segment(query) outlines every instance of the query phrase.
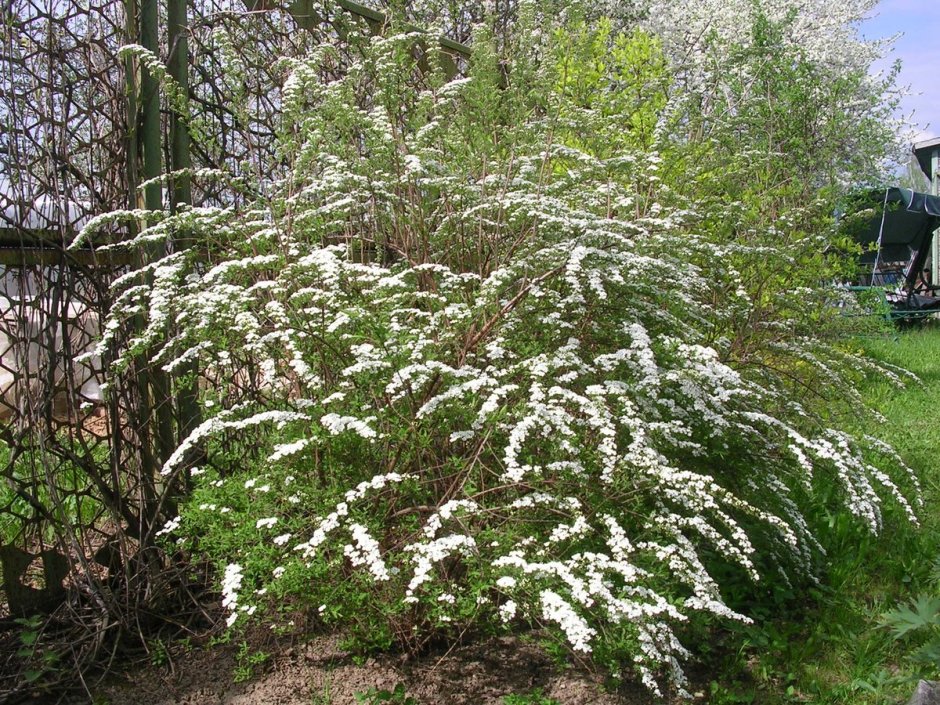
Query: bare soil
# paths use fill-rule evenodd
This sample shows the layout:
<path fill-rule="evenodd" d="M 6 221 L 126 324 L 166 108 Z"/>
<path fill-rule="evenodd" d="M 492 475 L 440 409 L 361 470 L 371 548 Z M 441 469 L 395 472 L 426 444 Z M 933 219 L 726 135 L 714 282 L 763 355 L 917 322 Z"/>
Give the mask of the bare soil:
<path fill-rule="evenodd" d="M 372 689 L 392 692 L 399 683 L 419 705 L 503 705 L 503 698 L 509 694 L 528 695 L 537 689 L 562 705 L 635 705 L 658 702 L 639 685 L 614 693 L 606 692 L 599 678 L 582 670 L 560 668 L 536 646 L 518 638 L 495 638 L 414 659 L 393 655 L 359 661 L 341 649 L 336 636 L 322 636 L 302 645 L 287 648 L 257 669 L 253 678 L 240 684 L 233 681 L 238 666 L 235 647 L 192 648 L 184 654 L 171 657 L 164 666 L 133 670 L 116 678 L 96 693 L 95 702 L 113 705 L 317 705 L 357 705 L 357 696 Z"/>

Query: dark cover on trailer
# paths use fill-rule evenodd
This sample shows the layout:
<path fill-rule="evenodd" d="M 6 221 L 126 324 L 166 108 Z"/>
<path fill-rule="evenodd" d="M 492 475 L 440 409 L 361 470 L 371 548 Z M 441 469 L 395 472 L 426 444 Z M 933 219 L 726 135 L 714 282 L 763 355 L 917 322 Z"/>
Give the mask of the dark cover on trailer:
<path fill-rule="evenodd" d="M 853 218 L 849 230 L 852 236 L 865 250 L 860 258 L 862 272 L 877 273 L 883 264 L 904 262 L 903 288 L 910 292 L 914 290 L 929 253 L 934 231 L 940 226 L 940 197 L 901 188 L 891 187 L 886 189 L 868 192 L 853 204 L 852 211 L 865 217 L 858 219 Z"/>

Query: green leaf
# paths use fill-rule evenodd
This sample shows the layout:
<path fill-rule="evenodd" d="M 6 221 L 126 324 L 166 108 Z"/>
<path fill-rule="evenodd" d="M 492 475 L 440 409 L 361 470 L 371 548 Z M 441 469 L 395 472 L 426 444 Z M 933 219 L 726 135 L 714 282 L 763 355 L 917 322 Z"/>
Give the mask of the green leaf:
<path fill-rule="evenodd" d="M 38 632 L 32 631 L 25 631 L 20 633 L 19 639 L 22 644 L 26 646 L 31 646 L 35 644 L 38 639 Z"/>
<path fill-rule="evenodd" d="M 912 656 L 916 661 L 934 666 L 940 665 L 940 639 L 933 639 L 915 651 Z"/>
<path fill-rule="evenodd" d="M 889 627 L 896 638 L 902 638 L 910 632 L 928 627 L 940 625 L 940 598 L 923 595 L 919 595 L 908 604 L 884 614 L 882 619 L 885 626 Z"/>

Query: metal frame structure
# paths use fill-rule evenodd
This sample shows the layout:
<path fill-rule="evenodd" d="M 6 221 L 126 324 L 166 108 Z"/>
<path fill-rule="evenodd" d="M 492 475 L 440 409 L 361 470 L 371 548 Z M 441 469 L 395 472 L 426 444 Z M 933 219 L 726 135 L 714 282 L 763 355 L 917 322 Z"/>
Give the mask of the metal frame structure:
<path fill-rule="evenodd" d="M 916 158 L 921 169 L 930 181 L 930 194 L 940 197 L 940 138 L 931 139 L 913 144 L 912 151 Z M 935 284 L 940 283 L 940 240 L 935 238 L 931 248 L 931 281 Z"/>
<path fill-rule="evenodd" d="M 110 375 L 107 399 L 88 407 L 71 366 L 76 355 L 91 346 L 95 326 L 110 310 L 110 281 L 130 267 L 188 245 L 186 233 L 177 233 L 172 243 L 142 255 L 67 248 L 86 218 L 118 209 L 179 210 L 190 204 L 226 202 L 227 196 L 214 183 L 196 183 L 189 175 L 191 166 L 262 172 L 276 161 L 272 146 L 278 127 L 279 56 L 303 57 L 320 38 L 347 31 L 342 12 L 377 35 L 392 22 L 384 13 L 348 0 L 334 0 L 340 11 L 330 21 L 313 13 L 314 0 L 282 0 L 291 6 L 258 0 L 8 0 L 0 22 L 0 182 L 5 177 L 9 186 L 0 190 L 0 280 L 21 282 L 0 293 L 0 372 L 14 380 L 6 397 L 0 396 L 0 440 L 10 451 L 0 470 L 0 523 L 8 518 L 17 535 L 0 537 L 0 563 L 8 553 L 19 566 L 5 571 L 0 593 L 25 595 L 22 578 L 49 557 L 49 565 L 67 563 L 75 602 L 44 608 L 72 610 L 73 621 L 111 625 L 109 635 L 136 628 L 136 616 L 167 589 L 166 558 L 153 537 L 171 515 L 181 485 L 168 484 L 158 473 L 164 459 L 198 421 L 194 369 L 170 378 L 159 366 L 141 361 Z M 137 43 L 161 58 L 210 140 L 190 140 L 191 123 L 161 92 L 159 83 L 132 53 L 120 59 L 118 48 Z M 80 670 L 108 641 L 91 628 L 67 655 Z M 437 40 L 444 71 L 458 73 L 471 49 L 453 38 Z M 0 662 L 0 700 L 16 686 L 15 648 L 4 650 Z M 79 508 L 79 523 L 48 507 L 49 496 Z M 145 223 L 104 234 L 124 239 Z M 252 41 L 237 45 L 229 37 L 247 35 Z M 80 319 L 89 324 L 77 333 L 72 322 Z M 38 209 L 41 219 L 27 217 Z"/>

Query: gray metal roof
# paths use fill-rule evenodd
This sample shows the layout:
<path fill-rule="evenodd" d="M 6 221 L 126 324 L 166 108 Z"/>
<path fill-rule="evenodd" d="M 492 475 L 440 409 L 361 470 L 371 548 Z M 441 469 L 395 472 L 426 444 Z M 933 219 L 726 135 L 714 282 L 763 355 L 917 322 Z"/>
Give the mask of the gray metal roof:
<path fill-rule="evenodd" d="M 940 148 L 940 138 L 934 138 L 932 139 L 918 142 L 913 145 L 912 150 L 919 163 L 920 168 L 927 177 L 933 181 L 934 175 L 932 172 L 932 157 Z"/>

